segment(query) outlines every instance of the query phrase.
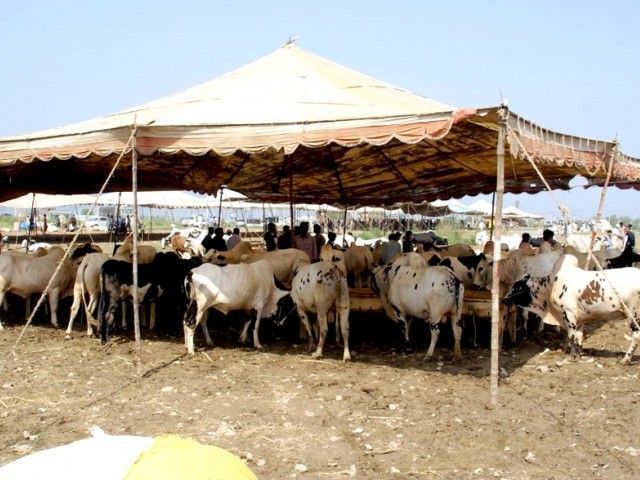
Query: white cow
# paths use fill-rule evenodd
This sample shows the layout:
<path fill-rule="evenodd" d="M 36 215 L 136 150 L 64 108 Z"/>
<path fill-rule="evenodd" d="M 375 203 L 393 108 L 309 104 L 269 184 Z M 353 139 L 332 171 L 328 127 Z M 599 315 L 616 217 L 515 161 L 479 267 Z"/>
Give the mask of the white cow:
<path fill-rule="evenodd" d="M 70 338 L 73 326 L 73 322 L 83 304 L 87 319 L 87 335 L 92 335 L 91 324 L 93 323 L 97 325 L 97 321 L 93 317 L 93 313 L 98 304 L 100 297 L 100 273 L 102 265 L 109 259 L 109 255 L 102 253 L 91 253 L 84 257 L 78 268 L 73 288 L 73 298 L 68 325 L 65 333 L 68 339 Z M 87 304 L 85 297 L 88 293 L 89 300 Z"/>
<path fill-rule="evenodd" d="M 208 263 L 205 263 L 189 272 L 185 281 L 186 290 L 189 301 L 184 320 L 185 345 L 189 354 L 194 354 L 194 333 L 197 326 L 202 324 L 207 344 L 212 346 L 212 341 L 207 328 L 207 309 L 212 308 L 225 314 L 237 310 L 256 311 L 256 321 L 253 334 L 254 346 L 262 349 L 258 335 L 261 319 L 272 316 L 276 313 L 279 300 L 286 296 L 288 292 L 276 288 L 272 269 L 267 261 L 261 260 L 251 264 L 233 264 L 222 267 Z M 241 335 L 241 341 L 246 341 L 248 329 L 251 322 L 246 322 Z"/>
<path fill-rule="evenodd" d="M 322 261 L 308 265 L 304 265 L 296 269 L 292 282 L 291 296 L 296 306 L 300 318 L 307 332 L 309 341 L 309 349 L 313 347 L 313 336 L 308 315 L 310 313 L 316 314 L 319 328 L 319 337 L 316 350 L 312 355 L 313 359 L 321 357 L 330 319 L 335 319 L 340 329 L 343 341 L 343 361 L 350 360 L 349 342 L 349 312 L 350 308 L 347 282 L 345 274 L 338 265 L 329 261 Z"/>
<path fill-rule="evenodd" d="M 45 290 L 57 267 L 65 254 L 65 250 L 59 246 L 52 246 L 45 256 L 39 257 L 32 257 L 24 255 L 6 254 L 0 254 L 0 306 L 3 302 L 6 293 L 13 293 L 28 299 L 33 294 L 41 294 Z M 59 299 L 70 294 L 75 277 L 78 262 L 73 261 L 68 257 L 64 261 L 58 273 L 54 279 L 48 292 L 48 297 L 50 309 L 50 320 L 52 325 L 58 327 L 57 312 Z M 4 328 L 0 321 L 0 329 Z"/>
<path fill-rule="evenodd" d="M 431 332 L 430 346 L 424 359 L 430 358 L 433 354 L 439 334 L 439 324 L 449 314 L 454 337 L 454 344 L 453 359 L 458 361 L 461 357 L 460 342 L 462 330 L 460 323 L 462 311 L 464 292 L 464 285 L 457 279 L 449 268 L 440 266 L 430 267 L 422 267 L 402 266 L 389 272 L 390 277 L 389 302 L 394 313 L 394 318 L 404 325 L 405 339 L 408 343 L 411 318 L 420 318 L 430 324 Z"/>
<path fill-rule="evenodd" d="M 568 339 L 572 358 L 581 354 L 583 338 L 583 327 L 586 322 L 598 319 L 613 320 L 626 318 L 631 331 L 631 344 L 620 363 L 629 364 L 640 341 L 640 269 L 632 267 L 598 272 L 586 271 L 578 267 L 578 260 L 574 256 L 566 255 L 558 259 L 550 275 L 543 277 L 526 277 L 515 284 L 502 302 L 519 306 L 543 317 L 549 314 L 568 332 Z M 630 318 L 621 303 L 625 303 L 629 310 Z"/>

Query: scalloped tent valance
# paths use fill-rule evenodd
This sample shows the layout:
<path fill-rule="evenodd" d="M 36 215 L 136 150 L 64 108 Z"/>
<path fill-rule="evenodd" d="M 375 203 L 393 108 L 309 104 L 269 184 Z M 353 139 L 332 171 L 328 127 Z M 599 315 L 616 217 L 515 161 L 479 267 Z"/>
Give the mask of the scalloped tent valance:
<path fill-rule="evenodd" d="M 179 93 L 122 112 L 65 127 L 0 139 L 0 201 L 33 191 L 48 193 L 90 193 L 98 190 L 118 155 L 128 152 L 127 142 L 135 126 L 138 157 L 138 181 L 140 190 L 188 189 L 209 194 L 224 184 L 256 200 L 279 202 L 289 200 L 290 178 L 294 202 L 373 205 L 440 199 L 493 192 L 496 179 L 496 150 L 499 107 L 461 110 L 402 90 L 336 64 L 289 44 L 261 59 L 221 77 Z M 575 137 L 546 130 L 510 112 L 507 119 L 507 139 L 509 146 L 504 189 L 509 192 L 536 192 L 543 186 L 526 157 L 531 156 L 553 188 L 567 189 L 570 179 L 580 173 L 592 184 L 602 184 L 610 158 L 615 158 L 612 181 L 624 187 L 640 188 L 640 161 L 618 152 L 613 143 Z M 108 186 L 107 191 L 129 190 L 131 185 L 129 154 Z"/>

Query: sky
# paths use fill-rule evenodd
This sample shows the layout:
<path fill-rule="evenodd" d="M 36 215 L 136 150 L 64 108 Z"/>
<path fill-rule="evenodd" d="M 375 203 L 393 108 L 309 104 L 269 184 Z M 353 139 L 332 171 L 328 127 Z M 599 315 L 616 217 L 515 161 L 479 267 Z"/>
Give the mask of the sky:
<path fill-rule="evenodd" d="M 499 104 L 502 95 L 510 109 L 546 127 L 571 134 L 607 140 L 617 137 L 624 152 L 640 158 L 640 131 L 636 115 L 640 108 L 640 1 L 524 1 L 336 1 L 180 1 L 16 1 L 0 0 L 0 55 L 3 67 L 0 74 L 0 136 L 19 134 L 72 123 L 117 111 L 200 84 L 259 58 L 280 47 L 289 37 L 298 37 L 300 47 L 407 90 L 458 107 L 480 107 Z M 575 218 L 590 218 L 596 211 L 601 189 L 575 189 L 557 194 Z M 610 189 L 604 213 L 640 217 L 640 192 Z M 548 192 L 535 195 L 506 195 L 506 206 L 518 201 L 521 208 L 556 217 L 558 211 Z"/>

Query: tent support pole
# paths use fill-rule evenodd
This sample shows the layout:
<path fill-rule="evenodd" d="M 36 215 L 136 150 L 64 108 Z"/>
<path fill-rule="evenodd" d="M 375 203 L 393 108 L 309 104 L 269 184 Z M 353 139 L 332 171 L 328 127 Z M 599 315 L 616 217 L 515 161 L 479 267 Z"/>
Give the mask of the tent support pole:
<path fill-rule="evenodd" d="M 26 253 L 30 252 L 29 251 L 29 247 L 31 235 L 31 223 L 32 219 L 35 227 L 36 223 L 34 215 L 35 193 L 32 194 L 32 199 L 29 219 L 28 224 L 27 232 Z M 19 221 L 18 224 L 19 226 Z"/>
<path fill-rule="evenodd" d="M 115 248 L 117 243 L 118 237 L 118 227 L 120 215 L 121 197 L 121 193 L 123 192 L 118 192 L 118 202 L 116 212 L 115 224 L 114 245 L 114 252 L 112 253 L 115 253 Z"/>
<path fill-rule="evenodd" d="M 218 227 L 221 227 L 222 225 L 222 220 L 221 216 L 222 210 L 222 199 L 224 190 L 224 186 L 222 186 L 219 190 L 220 197 L 219 201 L 218 218 Z"/>
<path fill-rule="evenodd" d="M 287 163 L 289 178 L 289 196 L 290 218 L 290 228 L 291 232 L 292 246 L 295 247 L 293 243 L 294 239 L 294 225 L 295 221 L 294 216 L 293 191 L 293 179 L 292 160 L 289 155 Z"/>
<path fill-rule="evenodd" d="M 348 204 L 346 204 L 345 207 L 344 211 L 343 224 L 343 247 L 345 248 L 348 246 L 346 242 L 347 226 L 347 220 Z"/>
<path fill-rule="evenodd" d="M 498 403 L 499 359 L 499 352 L 500 348 L 499 341 L 500 312 L 499 283 L 498 263 L 501 255 L 501 242 L 494 240 L 494 249 L 493 253 L 494 265 L 492 272 L 491 305 L 491 357 L 490 380 L 490 402 L 492 407 L 496 407 Z M 506 121 L 508 112 L 504 105 L 499 111 L 499 125 L 496 162 L 496 186 L 495 197 L 494 228 L 495 238 L 500 239 L 502 231 L 502 217 L 504 186 L 504 161 L 505 143 Z"/>
<path fill-rule="evenodd" d="M 138 213 L 137 192 L 138 188 L 137 171 L 137 152 L 136 131 L 134 127 L 132 142 L 132 191 L 133 201 L 132 238 L 133 242 L 132 261 L 132 276 L 133 282 L 132 289 L 133 309 L 136 365 L 138 377 L 140 376 L 142 367 L 141 362 L 140 318 L 139 317 L 138 286 Z"/>
<path fill-rule="evenodd" d="M 609 161 L 605 182 L 603 185 L 598 206 L 595 217 L 595 225 L 591 235 L 591 239 L 589 249 L 585 266 L 585 270 L 589 270 L 592 258 L 593 249 L 596 237 L 596 229 L 600 222 L 605 202 L 606 195 L 613 168 L 613 165 L 616 159 L 617 153 L 617 147 L 618 143 L 616 138 L 614 141 L 614 145 L 611 151 Z"/>
<path fill-rule="evenodd" d="M 495 211 L 495 204 L 496 192 L 493 192 L 492 197 L 492 206 L 491 217 L 490 238 L 492 240 L 494 240 L 493 233 L 494 235 L 494 231 Z"/>

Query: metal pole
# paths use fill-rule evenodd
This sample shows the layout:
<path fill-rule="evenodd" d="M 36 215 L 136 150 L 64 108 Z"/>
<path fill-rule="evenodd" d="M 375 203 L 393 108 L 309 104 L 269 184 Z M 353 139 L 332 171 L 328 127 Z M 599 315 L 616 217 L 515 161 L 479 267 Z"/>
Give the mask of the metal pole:
<path fill-rule="evenodd" d="M 490 380 L 490 398 L 492 407 L 497 406 L 498 398 L 499 366 L 499 335 L 500 313 L 499 283 L 498 264 L 501 254 L 501 241 L 494 241 L 492 280 L 491 299 L 491 357 Z M 496 181 L 495 204 L 494 226 L 495 238 L 500 239 L 502 228 L 502 215 L 504 188 L 504 161 L 505 141 L 506 121 L 508 113 L 506 107 L 502 107 L 499 111 L 499 126 L 497 147 L 496 170 Z"/>
<path fill-rule="evenodd" d="M 218 220 L 218 227 L 220 227 L 222 223 L 221 215 L 222 209 L 222 200 L 224 188 L 224 186 L 222 186 L 219 190 L 220 197 L 219 201 Z"/>
<path fill-rule="evenodd" d="M 33 218 L 34 225 L 35 227 L 34 209 L 35 197 L 35 193 L 33 193 L 32 196 L 32 200 L 31 205 L 30 214 L 28 222 L 28 228 L 26 247 L 26 252 L 27 254 L 29 250 L 29 246 L 31 235 L 31 222 Z"/>
<path fill-rule="evenodd" d="M 133 306 L 134 329 L 136 356 L 136 366 L 138 375 L 140 375 L 142 367 L 141 362 L 141 351 L 140 328 L 140 324 L 138 302 L 138 215 L 137 192 L 138 187 L 137 180 L 137 155 L 135 129 L 134 130 L 132 144 L 132 185 L 133 207 L 133 217 L 132 222 L 133 238 L 132 266 L 133 280 L 132 290 Z"/>
<path fill-rule="evenodd" d="M 604 207 L 607 190 L 611 176 L 614 162 L 615 162 L 617 150 L 617 138 L 610 153 L 610 157 L 605 182 L 602 188 L 599 204 L 596 212 L 594 229 L 592 233 L 589 249 L 589 253 L 585 265 L 585 270 L 589 270 L 591 262 L 593 249 L 596 237 L 596 232 L 595 228 L 599 225 Z"/>

